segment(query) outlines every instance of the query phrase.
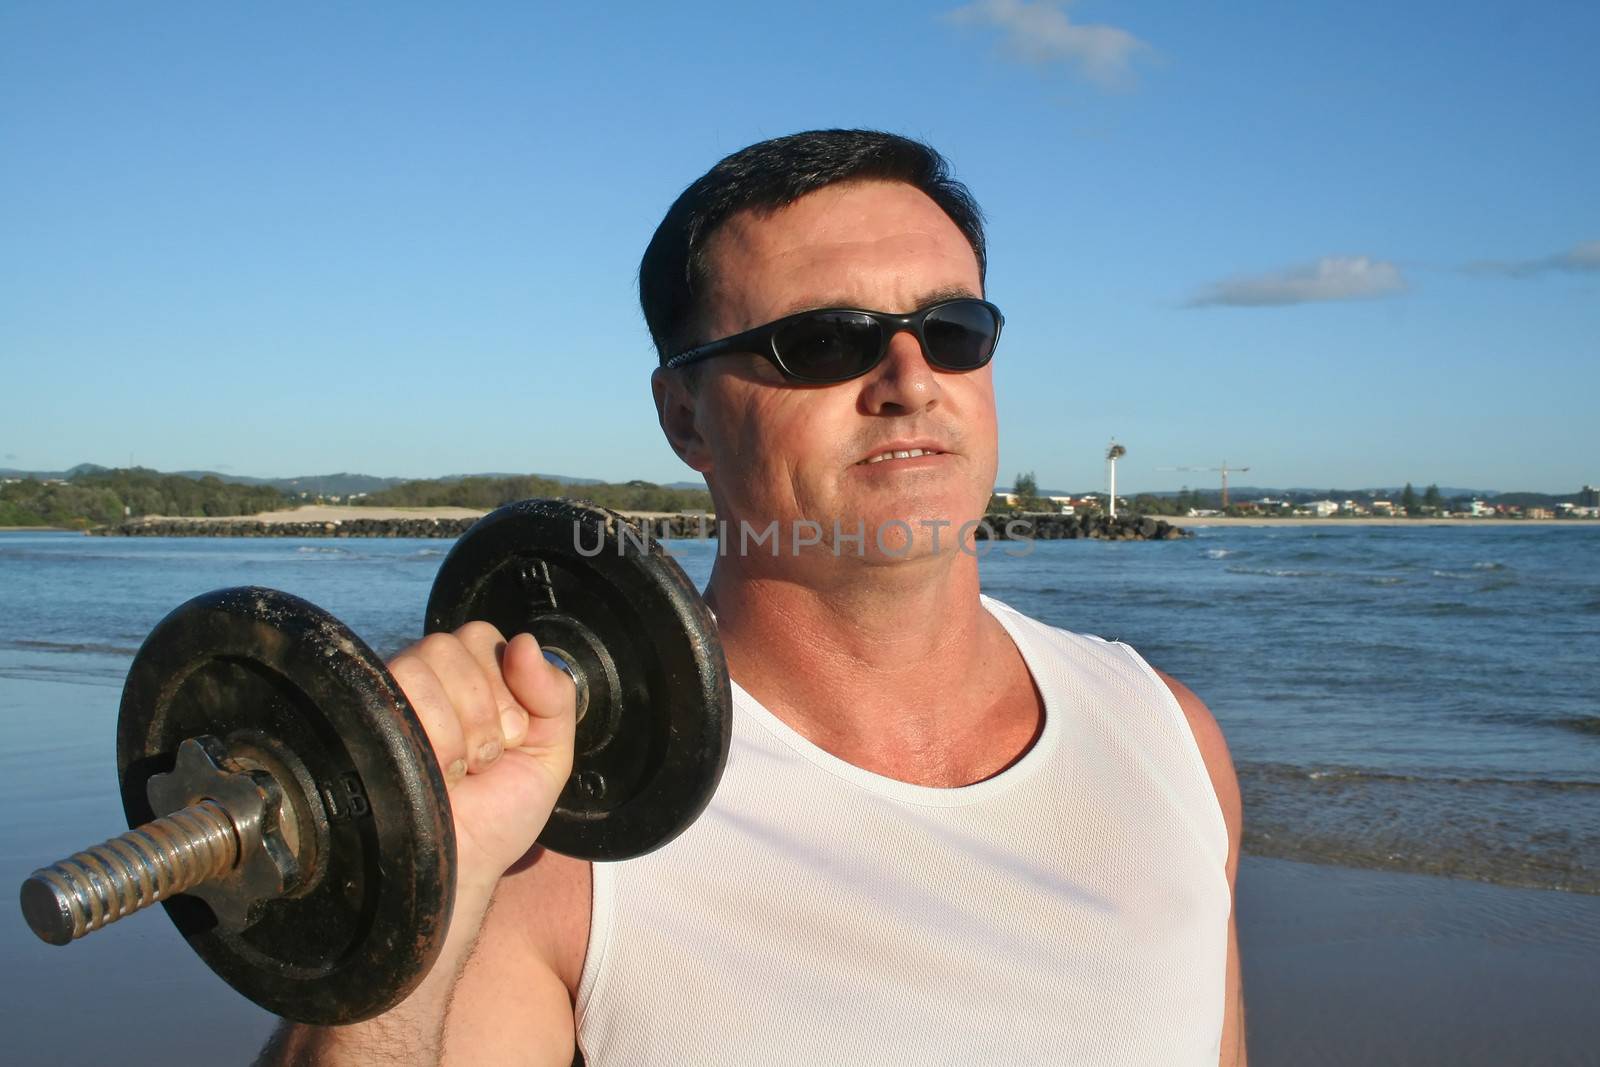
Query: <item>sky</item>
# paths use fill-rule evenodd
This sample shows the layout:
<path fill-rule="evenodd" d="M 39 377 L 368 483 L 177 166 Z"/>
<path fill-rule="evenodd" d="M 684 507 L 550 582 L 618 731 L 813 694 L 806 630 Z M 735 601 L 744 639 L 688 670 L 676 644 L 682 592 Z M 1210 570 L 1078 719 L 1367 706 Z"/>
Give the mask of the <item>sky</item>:
<path fill-rule="evenodd" d="M 635 298 L 638 257 L 668 204 L 719 158 L 757 140 L 813 127 L 873 127 L 922 138 L 946 154 L 989 220 L 989 296 L 1008 316 L 994 368 L 1001 427 L 1000 483 L 1031 470 L 1042 487 L 1080 491 L 1104 487 L 1106 445 L 1120 442 L 1119 493 L 1215 486 L 1217 474 L 1172 468 L 1248 467 L 1232 483 L 1280 487 L 1442 486 L 1569 493 L 1600 478 L 1600 5 L 1589 3 L 1194 3 L 1123 0 L 762 4 L 40 3 L 0 0 L 0 468 L 60 469 L 82 462 L 279 477 L 345 471 L 412 478 L 497 470 L 667 482 L 694 479 L 660 437 L 647 381 L 655 359 Z"/>

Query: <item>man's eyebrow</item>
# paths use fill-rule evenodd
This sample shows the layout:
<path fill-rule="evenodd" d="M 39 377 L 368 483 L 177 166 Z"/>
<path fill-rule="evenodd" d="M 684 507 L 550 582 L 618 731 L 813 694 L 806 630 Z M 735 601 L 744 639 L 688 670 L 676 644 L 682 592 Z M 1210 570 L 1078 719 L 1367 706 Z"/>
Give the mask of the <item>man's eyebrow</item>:
<path fill-rule="evenodd" d="M 984 299 L 981 295 L 973 292 L 968 286 L 954 285 L 939 288 L 922 293 L 910 308 L 904 309 L 906 313 L 950 300 L 959 299 Z M 794 302 L 781 317 L 813 310 L 840 308 L 883 311 L 890 309 L 876 308 L 864 308 L 858 303 L 844 299 L 809 299 Z"/>

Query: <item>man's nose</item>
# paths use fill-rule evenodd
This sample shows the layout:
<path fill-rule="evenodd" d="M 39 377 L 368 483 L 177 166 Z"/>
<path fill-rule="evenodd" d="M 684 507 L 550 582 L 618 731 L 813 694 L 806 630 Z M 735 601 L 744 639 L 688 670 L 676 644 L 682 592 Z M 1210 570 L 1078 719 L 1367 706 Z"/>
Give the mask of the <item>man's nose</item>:
<path fill-rule="evenodd" d="M 865 377 L 862 398 L 863 406 L 869 414 L 901 414 L 920 411 L 937 404 L 943 392 L 936 372 L 926 359 L 916 333 L 902 329 L 892 337 L 883 361 Z"/>

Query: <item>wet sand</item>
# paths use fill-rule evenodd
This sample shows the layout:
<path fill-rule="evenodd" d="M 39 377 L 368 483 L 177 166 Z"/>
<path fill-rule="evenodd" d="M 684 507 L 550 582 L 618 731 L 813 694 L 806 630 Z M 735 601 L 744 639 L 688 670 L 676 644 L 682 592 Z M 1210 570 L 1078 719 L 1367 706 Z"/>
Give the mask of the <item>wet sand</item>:
<path fill-rule="evenodd" d="M 1430 876 L 1351 869 L 1245 856 L 1241 863 L 1238 909 L 1251 1067 L 1403 1064 L 1415 1067 L 1600 1064 L 1600 1012 L 1596 1012 L 1596 991 L 1600 989 L 1600 896 L 1512 888 Z"/>
<path fill-rule="evenodd" d="M 1246 857 L 1241 865 L 1239 911 L 1251 1067 L 1404 1064 L 1410 1067 L 1600 1063 L 1600 1017 L 1593 1000 L 1600 983 L 1600 897 L 1507 888 L 1470 882 Z M 11 1063 L 248 1064 L 275 1022 L 211 976 L 162 916 L 142 916 L 62 950 L 38 944 L 14 915 L 0 941 L 6 963 L 0 1001 Z M 14 881 L 24 876 L 25 857 L 11 855 L 7 864 Z"/>

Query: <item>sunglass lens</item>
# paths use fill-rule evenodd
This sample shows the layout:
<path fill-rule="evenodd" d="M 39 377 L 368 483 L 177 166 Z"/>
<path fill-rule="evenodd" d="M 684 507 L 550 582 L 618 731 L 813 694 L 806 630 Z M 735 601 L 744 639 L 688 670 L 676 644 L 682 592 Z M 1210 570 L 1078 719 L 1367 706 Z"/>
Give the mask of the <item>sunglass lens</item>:
<path fill-rule="evenodd" d="M 840 381 L 859 375 L 874 362 L 881 348 L 882 327 L 869 316 L 846 311 L 836 312 L 817 312 L 796 320 L 780 329 L 774 337 L 774 347 L 784 367 L 796 378 L 817 382 Z"/>
<path fill-rule="evenodd" d="M 983 366 L 993 354 L 999 331 L 999 322 L 992 308 L 977 300 L 961 300 L 942 305 L 929 313 L 924 321 L 923 329 L 930 361 L 943 368 L 953 370 L 970 370 Z"/>

